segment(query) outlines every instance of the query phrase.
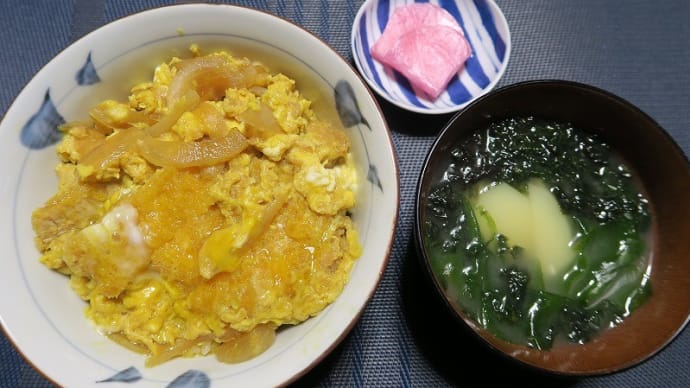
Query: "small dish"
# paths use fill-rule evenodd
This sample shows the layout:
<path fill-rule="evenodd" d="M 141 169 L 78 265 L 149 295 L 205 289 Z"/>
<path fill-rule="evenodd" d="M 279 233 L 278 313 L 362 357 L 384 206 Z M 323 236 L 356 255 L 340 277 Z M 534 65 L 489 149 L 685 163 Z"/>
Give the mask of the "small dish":
<path fill-rule="evenodd" d="M 370 47 L 378 40 L 395 8 L 421 1 L 409 0 L 398 1 L 392 0 L 368 0 L 361 7 L 354 20 L 351 38 L 351 47 L 355 65 L 371 88 L 382 97 L 396 106 L 414 112 L 428 114 L 443 114 L 460 110 L 473 100 L 491 90 L 497 83 L 505 72 L 511 52 L 511 39 L 508 24 L 500 8 L 491 0 L 458 0 L 446 2 L 433 2 L 450 13 L 462 28 L 466 38 L 472 49 L 472 54 L 456 77 L 452 78 L 445 91 L 434 102 L 413 90 L 408 80 L 399 73 L 383 65 L 371 57 Z"/>

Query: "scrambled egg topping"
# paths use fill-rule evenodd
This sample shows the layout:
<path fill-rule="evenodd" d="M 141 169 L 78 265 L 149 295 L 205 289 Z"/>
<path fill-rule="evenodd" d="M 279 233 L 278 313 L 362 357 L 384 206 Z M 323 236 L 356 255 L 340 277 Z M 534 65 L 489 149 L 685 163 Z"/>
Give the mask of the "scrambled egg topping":
<path fill-rule="evenodd" d="M 134 86 L 127 102 L 104 100 L 89 111 L 93 122 L 67 124 L 57 150 L 62 162 L 57 166 L 58 192 L 32 215 L 36 239 L 43 264 L 70 277 L 71 287 L 88 303 L 87 316 L 115 341 L 148 355 L 147 365 L 155 365 L 174 357 L 214 353 L 221 361 L 236 362 L 256 356 L 272 344 L 278 326 L 299 323 L 318 313 L 339 295 L 361 250 L 348 210 L 354 206 L 357 179 L 346 134 L 331 124 L 320 120 L 296 88 L 295 81 L 282 74 L 272 74 L 264 65 L 220 51 L 202 57 L 194 46 L 194 59 L 173 59 L 156 67 L 152 81 Z"/>

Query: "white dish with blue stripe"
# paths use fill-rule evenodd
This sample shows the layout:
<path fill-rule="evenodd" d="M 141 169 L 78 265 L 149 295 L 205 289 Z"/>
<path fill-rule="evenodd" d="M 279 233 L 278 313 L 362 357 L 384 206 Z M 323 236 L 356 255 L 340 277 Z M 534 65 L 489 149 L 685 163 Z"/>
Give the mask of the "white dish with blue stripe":
<path fill-rule="evenodd" d="M 491 90 L 497 83 L 505 71 L 510 56 L 511 46 L 510 34 L 507 22 L 500 8 L 491 0 L 457 0 L 453 1 L 437 0 L 368 0 L 363 4 L 354 20 L 351 38 L 352 52 L 356 66 L 371 88 L 392 104 L 410 111 L 429 114 L 440 114 L 458 111 L 475 99 Z M 435 100 L 431 100 L 419 93 L 415 93 L 407 79 L 399 73 L 372 58 L 370 48 L 381 36 L 389 19 L 396 8 L 414 3 L 431 3 L 442 7 L 454 17 L 462 28 L 466 38 L 472 49 L 472 54 L 458 74 L 452 78 L 444 92 Z"/>

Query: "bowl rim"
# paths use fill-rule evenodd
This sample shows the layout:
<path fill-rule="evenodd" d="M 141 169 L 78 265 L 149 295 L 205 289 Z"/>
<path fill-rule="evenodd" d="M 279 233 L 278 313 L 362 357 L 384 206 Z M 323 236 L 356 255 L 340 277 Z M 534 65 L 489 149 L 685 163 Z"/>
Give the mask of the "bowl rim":
<path fill-rule="evenodd" d="M 73 41 L 69 41 L 59 50 L 34 71 L 15 95 L 0 119 L 0 129 L 4 126 L 9 113 L 15 111 L 21 97 L 25 94 L 38 75 L 44 72 L 60 57 L 66 54 L 76 46 L 90 39 L 116 24 L 153 13 L 166 12 L 173 12 L 177 10 L 192 9 L 216 10 L 216 7 L 239 10 L 259 14 L 276 22 L 285 23 L 284 28 L 296 28 L 309 36 L 334 55 L 334 59 L 351 70 L 352 76 L 360 82 L 363 90 L 373 104 L 373 109 L 380 118 L 385 131 L 385 139 L 391 151 L 392 164 L 395 182 L 393 194 L 395 201 L 393 214 L 390 223 L 391 230 L 389 238 L 384 250 L 385 254 L 379 265 L 375 281 L 367 291 L 365 299 L 345 327 L 326 349 L 308 363 L 301 366 L 299 371 L 280 384 L 285 385 L 292 383 L 302 377 L 320 363 L 346 338 L 361 318 L 379 286 L 389 262 L 395 240 L 395 232 L 398 223 L 400 204 L 400 172 L 398 158 L 393 137 L 382 109 L 374 94 L 366 85 L 366 81 L 344 56 L 325 40 L 314 32 L 284 16 L 265 10 L 244 5 L 217 3 L 183 3 L 151 7 L 126 14 L 101 25 Z M 36 364 L 17 343 L 17 339 L 0 314 L 0 328 L 5 336 L 22 358 L 28 364 L 37 372 L 52 383 L 59 384 L 56 380 Z"/>
<path fill-rule="evenodd" d="M 491 349 L 493 353 L 497 354 L 531 370 L 548 373 L 555 376 L 574 377 L 601 376 L 609 375 L 621 372 L 639 365 L 657 355 L 673 342 L 690 324 L 690 312 L 681 324 L 672 331 L 666 340 L 641 357 L 621 363 L 613 367 L 593 370 L 579 371 L 558 370 L 541 366 L 511 355 L 502 350 L 482 335 L 480 331 L 498 342 L 505 343 L 509 342 L 501 340 L 474 322 L 452 303 L 441 285 L 439 280 L 430 267 L 423 237 L 421 214 L 425 200 L 422 196 L 424 179 L 428 174 L 432 157 L 454 125 L 467 112 L 484 101 L 526 87 L 566 87 L 571 90 L 578 90 L 599 95 L 612 100 L 641 117 L 657 131 L 672 149 L 676 153 L 681 157 L 687 171 L 690 171 L 690 160 L 679 145 L 663 127 L 649 115 L 627 100 L 611 92 L 599 87 L 576 81 L 553 78 L 527 80 L 504 86 L 491 91 L 474 100 L 463 109 L 452 116 L 437 135 L 426 154 L 417 180 L 414 204 L 414 224 L 413 231 L 414 235 L 415 253 L 424 273 L 428 284 L 433 290 L 436 297 L 442 300 L 444 308 L 454 321 L 470 331 L 472 336 Z"/>
<path fill-rule="evenodd" d="M 505 56 L 496 75 L 486 87 L 482 88 L 481 92 L 469 100 L 462 103 L 449 106 L 445 108 L 423 107 L 418 107 L 395 98 L 389 93 L 383 89 L 367 76 L 362 67 L 361 61 L 356 49 L 356 42 L 360 35 L 360 31 L 359 24 L 361 19 L 368 10 L 381 0 L 365 0 L 358 10 L 353 21 L 350 37 L 350 50 L 356 67 L 359 73 L 370 88 L 375 91 L 377 95 L 398 108 L 411 112 L 429 115 L 440 115 L 453 113 L 463 109 L 479 98 L 493 90 L 503 77 L 510 61 L 512 49 L 512 37 L 508 22 L 502 10 L 494 0 L 483 0 L 491 7 L 498 19 L 498 23 L 505 28 L 506 34 L 505 44 L 506 46 Z M 413 2 L 422 2 L 424 1 L 413 0 Z"/>

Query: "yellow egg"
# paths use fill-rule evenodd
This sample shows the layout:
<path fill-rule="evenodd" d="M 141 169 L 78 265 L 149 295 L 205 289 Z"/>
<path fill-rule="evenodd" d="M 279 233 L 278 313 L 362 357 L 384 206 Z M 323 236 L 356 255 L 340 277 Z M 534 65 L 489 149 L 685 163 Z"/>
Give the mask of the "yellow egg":
<path fill-rule="evenodd" d="M 358 235 L 347 212 L 354 206 L 357 178 L 347 136 L 333 124 L 320 121 L 311 109 L 311 102 L 301 95 L 295 81 L 282 74 L 270 74 L 263 65 L 222 52 L 203 57 L 198 46 L 191 47 L 195 60 L 175 58 L 156 67 L 151 81 L 133 86 L 127 102 L 106 100 L 91 110 L 94 124 L 68 123 L 58 151 L 62 163 L 57 167 L 59 183 L 57 194 L 35 211 L 32 219 L 42 263 L 70 277 L 73 290 L 89 304 L 86 315 L 116 342 L 148 355 L 147 365 L 155 365 L 175 357 L 205 355 L 216 351 L 219 359 L 230 362 L 254 357 L 272 344 L 276 328 L 284 324 L 297 324 L 319 313 L 340 294 L 361 251 Z M 188 89 L 181 102 L 168 106 L 168 94 L 179 78 L 191 76 L 184 66 L 197 66 L 201 68 L 182 84 Z M 246 143 L 234 154 L 217 162 L 214 156 L 239 143 L 222 143 L 233 133 Z M 206 62 L 216 67 L 204 68 Z"/>

